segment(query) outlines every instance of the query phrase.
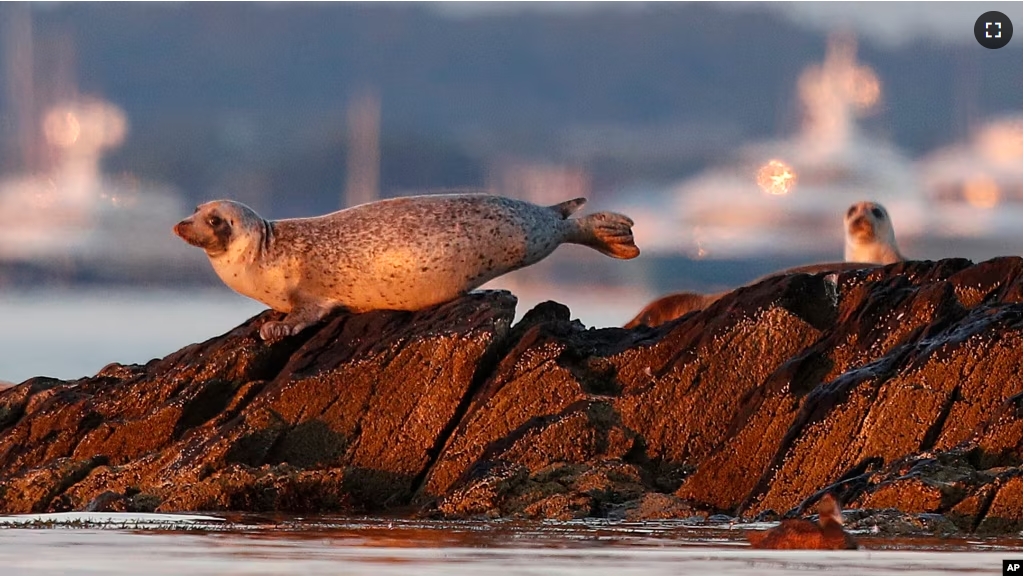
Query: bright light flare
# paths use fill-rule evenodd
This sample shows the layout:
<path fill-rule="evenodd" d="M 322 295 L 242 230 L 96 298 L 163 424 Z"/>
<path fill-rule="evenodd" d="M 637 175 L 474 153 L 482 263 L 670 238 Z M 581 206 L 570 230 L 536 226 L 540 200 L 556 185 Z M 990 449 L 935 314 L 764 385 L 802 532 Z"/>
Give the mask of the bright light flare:
<path fill-rule="evenodd" d="M 758 186 L 767 193 L 774 195 L 785 195 L 792 191 L 797 182 L 797 177 L 795 172 L 790 166 L 779 160 L 771 160 L 758 170 L 756 177 Z"/>

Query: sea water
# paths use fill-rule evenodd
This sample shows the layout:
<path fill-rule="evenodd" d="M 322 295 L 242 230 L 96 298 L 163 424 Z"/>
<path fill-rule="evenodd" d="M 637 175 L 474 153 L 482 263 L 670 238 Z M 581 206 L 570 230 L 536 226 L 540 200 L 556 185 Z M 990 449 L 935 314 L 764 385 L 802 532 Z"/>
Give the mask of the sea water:
<path fill-rule="evenodd" d="M 862 551 L 758 551 L 748 546 L 743 532 L 748 528 L 765 529 L 772 524 L 693 526 L 674 521 L 630 522 L 599 520 L 563 522 L 469 521 L 461 522 L 404 520 L 373 518 L 254 518 L 231 521 L 216 515 L 105 514 L 73 513 L 0 517 L 0 573 L 15 575 L 219 575 L 262 574 L 475 575 L 607 575 L 712 574 L 719 576 L 754 574 L 768 576 L 809 573 L 921 576 L 939 574 L 1001 574 L 1002 559 L 1021 559 L 1020 539 L 934 538 L 882 538 L 862 535 Z"/>
<path fill-rule="evenodd" d="M 200 289 L 190 291 L 142 290 L 119 288 L 78 288 L 55 290 L 0 292 L 0 381 L 17 383 L 34 376 L 70 379 L 93 375 L 109 363 L 144 363 L 152 359 L 165 356 L 189 344 L 203 341 L 226 332 L 265 308 L 261 304 L 234 294 L 228 290 Z"/>
<path fill-rule="evenodd" d="M 90 288 L 0 291 L 0 382 L 17 383 L 34 376 L 73 379 L 92 375 L 111 362 L 142 364 L 154 358 L 161 358 L 185 346 L 221 335 L 266 309 L 264 305 L 236 294 L 223 287 L 200 288 L 188 290 L 109 288 Z M 553 286 L 517 286 L 513 288 L 518 298 L 517 319 L 536 304 L 548 299 L 568 303 L 573 316 L 589 327 L 621 326 L 646 303 L 649 295 L 644 291 L 626 295 L 597 288 L 587 289 Z M 496 283 L 488 287 L 503 288 L 507 287 Z"/>

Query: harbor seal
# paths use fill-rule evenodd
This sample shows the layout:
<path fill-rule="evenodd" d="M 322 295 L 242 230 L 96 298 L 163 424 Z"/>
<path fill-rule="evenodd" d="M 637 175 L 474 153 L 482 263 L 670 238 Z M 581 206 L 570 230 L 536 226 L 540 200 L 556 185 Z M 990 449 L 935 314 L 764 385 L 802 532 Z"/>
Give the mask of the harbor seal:
<path fill-rule="evenodd" d="M 703 310 L 719 299 L 726 292 L 714 294 L 703 294 L 692 292 L 681 292 L 667 295 L 657 299 L 647 305 L 632 319 L 624 325 L 627 330 L 641 326 L 655 327 L 685 315 L 693 311 Z"/>
<path fill-rule="evenodd" d="M 880 203 L 863 201 L 851 205 L 847 211 L 844 219 L 845 229 L 845 250 L 844 257 L 847 262 L 857 262 L 887 265 L 905 260 L 897 247 L 893 225 L 887 211 Z"/>
<path fill-rule="evenodd" d="M 863 268 L 867 265 L 886 265 L 906 260 L 897 249 L 893 224 L 885 208 L 876 202 L 862 201 L 850 206 L 844 217 L 845 241 L 844 262 L 806 265 L 763 276 L 746 285 L 752 285 L 772 277 L 796 273 L 812 274 L 827 271 L 839 271 Z M 661 297 L 646 306 L 623 327 L 629 329 L 641 326 L 654 327 L 678 318 L 691 312 L 703 310 L 729 292 L 703 294 L 691 292 L 682 292 Z"/>
<path fill-rule="evenodd" d="M 829 550 L 858 549 L 858 544 L 855 538 L 843 529 L 842 511 L 836 499 L 830 494 L 825 494 L 818 503 L 819 520 L 817 524 L 805 519 L 792 519 L 784 520 L 777 526 L 765 532 L 747 532 L 747 537 L 753 548 L 770 549 L 808 549 Z"/>
<path fill-rule="evenodd" d="M 583 244 L 614 258 L 629 259 L 640 255 L 632 236 L 632 220 L 617 213 L 601 212 L 578 218 L 570 218 L 587 200 L 578 198 L 547 207 L 490 194 L 464 193 L 402 197 L 369 203 L 317 217 L 268 221 L 243 204 L 226 199 L 203 204 L 173 228 L 175 233 L 190 244 L 204 249 L 217 275 L 229 288 L 287 314 L 285 320 L 266 322 L 259 331 L 262 338 L 270 341 L 293 335 L 323 319 L 331 311 L 340 307 L 356 313 L 379 309 L 415 311 L 451 300 L 501 275 L 538 262 L 564 243 Z"/>
<path fill-rule="evenodd" d="M 671 294 L 657 299 L 646 306 L 631 320 L 623 327 L 629 329 L 641 326 L 655 327 L 683 316 L 691 312 L 703 310 L 716 302 L 731 291 L 724 291 L 711 294 L 703 294 L 692 292 L 683 292 Z M 788 269 L 760 277 L 744 286 L 750 286 L 771 278 L 791 274 L 815 274 L 823 272 L 836 272 L 861 269 L 872 265 L 858 262 L 838 262 L 806 265 Z"/>

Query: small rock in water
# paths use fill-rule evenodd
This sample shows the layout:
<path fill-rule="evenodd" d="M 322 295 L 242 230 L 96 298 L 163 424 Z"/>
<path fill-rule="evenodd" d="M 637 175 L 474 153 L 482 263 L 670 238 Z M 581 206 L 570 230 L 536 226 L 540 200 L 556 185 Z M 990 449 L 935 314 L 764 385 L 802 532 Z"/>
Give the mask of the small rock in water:
<path fill-rule="evenodd" d="M 98 495 L 89 502 L 85 508 L 85 512 L 123 512 L 127 511 L 127 507 L 124 496 L 115 492 L 107 490 Z"/>

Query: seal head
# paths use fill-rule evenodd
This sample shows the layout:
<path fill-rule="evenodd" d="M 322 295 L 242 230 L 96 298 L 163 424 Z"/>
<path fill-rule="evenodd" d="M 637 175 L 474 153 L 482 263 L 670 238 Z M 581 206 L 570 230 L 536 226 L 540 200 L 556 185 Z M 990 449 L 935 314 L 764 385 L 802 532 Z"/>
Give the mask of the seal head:
<path fill-rule="evenodd" d="M 248 248 L 253 239 L 260 239 L 269 224 L 250 208 L 238 202 L 227 200 L 204 203 L 197 207 L 192 215 L 184 219 L 174 226 L 174 233 L 191 245 L 202 248 L 211 259 Z"/>
<path fill-rule="evenodd" d="M 241 294 L 260 301 L 278 311 L 291 312 L 296 305 L 294 272 L 281 262 L 275 261 L 271 251 L 275 237 L 274 224 L 260 217 L 254 210 L 239 202 L 228 200 L 219 200 L 202 204 L 196 208 L 194 213 L 174 226 L 174 233 L 190 244 L 204 250 L 215 272 L 228 287 Z"/>
<path fill-rule="evenodd" d="M 863 201 L 851 205 L 847 211 L 844 220 L 846 232 L 844 257 L 847 262 L 873 263 L 886 265 L 902 261 L 906 259 L 899 252 L 891 219 L 885 208 L 877 202 Z"/>

